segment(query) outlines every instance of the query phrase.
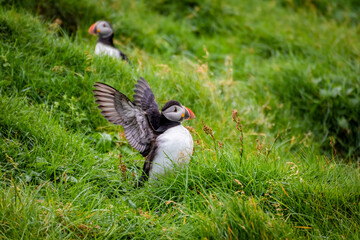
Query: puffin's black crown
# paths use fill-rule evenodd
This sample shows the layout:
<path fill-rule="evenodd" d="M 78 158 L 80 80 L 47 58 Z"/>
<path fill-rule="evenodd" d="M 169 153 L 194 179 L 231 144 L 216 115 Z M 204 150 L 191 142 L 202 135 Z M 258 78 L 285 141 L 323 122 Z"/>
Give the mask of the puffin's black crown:
<path fill-rule="evenodd" d="M 179 104 L 181 103 L 175 100 L 171 100 L 169 101 L 165 104 L 161 110 L 162 111 L 163 111 L 170 107 L 174 105 L 181 106 L 183 105 Z"/>

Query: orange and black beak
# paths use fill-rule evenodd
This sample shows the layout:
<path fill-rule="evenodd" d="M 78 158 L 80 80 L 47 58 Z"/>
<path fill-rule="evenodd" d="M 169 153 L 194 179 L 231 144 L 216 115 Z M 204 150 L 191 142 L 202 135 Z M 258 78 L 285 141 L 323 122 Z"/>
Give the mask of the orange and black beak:
<path fill-rule="evenodd" d="M 97 34 L 96 24 L 98 23 L 96 22 L 93 24 L 92 24 L 88 31 L 90 33 L 88 34 L 95 35 Z"/>
<path fill-rule="evenodd" d="M 185 109 L 185 113 L 184 120 L 186 120 L 195 119 L 196 118 L 193 112 L 188 108 L 184 107 Z"/>

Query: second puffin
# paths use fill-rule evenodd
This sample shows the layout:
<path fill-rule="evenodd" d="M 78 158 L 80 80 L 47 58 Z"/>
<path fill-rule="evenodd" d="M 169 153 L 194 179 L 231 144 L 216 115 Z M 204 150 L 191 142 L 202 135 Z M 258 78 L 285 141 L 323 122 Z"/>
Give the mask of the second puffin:
<path fill-rule="evenodd" d="M 126 55 L 115 47 L 113 42 L 114 32 L 109 22 L 100 20 L 102 21 L 98 21 L 92 25 L 91 26 L 88 31 L 91 35 L 96 35 L 98 36 L 98 40 L 95 49 L 95 54 L 98 55 L 104 54 L 109 56 L 127 61 L 128 61 L 128 59 Z"/>
<path fill-rule="evenodd" d="M 188 163 L 193 151 L 193 140 L 191 135 L 188 130 L 181 125 L 181 121 L 195 118 L 194 113 L 189 109 L 181 105 L 178 101 L 172 100 L 168 101 L 163 107 L 160 112 L 153 93 L 149 85 L 145 79 L 140 78 L 135 86 L 133 101 L 123 94 L 115 89 L 105 84 L 96 82 L 94 86 L 97 90 L 93 91 L 101 113 L 108 121 L 117 125 L 122 125 L 124 129 L 126 138 L 132 147 L 140 152 L 146 159 L 143 168 L 143 172 L 138 185 L 140 185 L 149 178 L 156 178 L 156 175 L 163 175 L 167 170 L 171 170 L 175 165 L 179 165 L 183 163 Z"/>

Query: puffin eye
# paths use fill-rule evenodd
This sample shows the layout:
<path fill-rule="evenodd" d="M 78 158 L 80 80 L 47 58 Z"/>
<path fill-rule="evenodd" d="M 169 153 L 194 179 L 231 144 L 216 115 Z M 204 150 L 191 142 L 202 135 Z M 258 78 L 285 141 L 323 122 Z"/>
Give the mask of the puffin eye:
<path fill-rule="evenodd" d="M 177 112 L 177 108 L 175 106 L 174 112 Z"/>
<path fill-rule="evenodd" d="M 106 24 L 103 24 L 103 27 L 106 27 Z"/>

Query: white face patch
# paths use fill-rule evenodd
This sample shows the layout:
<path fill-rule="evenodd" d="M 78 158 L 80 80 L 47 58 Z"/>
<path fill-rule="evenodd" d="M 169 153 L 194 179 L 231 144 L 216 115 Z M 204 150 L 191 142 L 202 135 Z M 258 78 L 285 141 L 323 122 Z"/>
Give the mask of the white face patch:
<path fill-rule="evenodd" d="M 113 30 L 109 23 L 105 21 L 101 21 L 97 22 L 96 26 L 96 30 L 97 34 L 102 36 L 103 37 L 107 37 L 111 35 L 112 33 L 113 35 Z"/>
<path fill-rule="evenodd" d="M 169 120 L 171 121 L 180 122 L 184 119 L 185 113 L 185 108 L 182 106 L 177 105 L 173 105 L 162 112 L 165 117 Z"/>

